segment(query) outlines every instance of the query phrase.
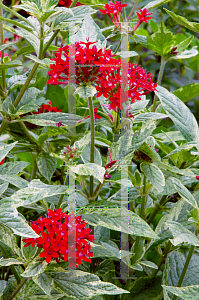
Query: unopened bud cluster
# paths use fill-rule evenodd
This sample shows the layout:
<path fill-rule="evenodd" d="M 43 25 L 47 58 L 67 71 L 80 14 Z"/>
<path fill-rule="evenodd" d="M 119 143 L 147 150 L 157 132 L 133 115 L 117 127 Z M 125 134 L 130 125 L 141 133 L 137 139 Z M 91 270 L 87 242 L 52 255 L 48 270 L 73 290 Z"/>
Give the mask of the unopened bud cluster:
<path fill-rule="evenodd" d="M 64 158 L 70 161 L 75 159 L 79 158 L 79 153 L 77 148 L 72 148 L 68 146 L 63 149 L 61 151 L 62 156 L 64 156 Z"/>

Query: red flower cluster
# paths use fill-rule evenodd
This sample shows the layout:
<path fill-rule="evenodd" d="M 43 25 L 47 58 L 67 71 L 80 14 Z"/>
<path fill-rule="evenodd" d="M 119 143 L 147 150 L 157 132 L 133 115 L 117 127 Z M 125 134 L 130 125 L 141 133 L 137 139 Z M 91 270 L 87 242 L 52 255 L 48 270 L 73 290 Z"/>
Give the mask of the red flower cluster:
<path fill-rule="evenodd" d="M 73 1 L 71 0 L 59 0 L 58 6 L 66 7 L 70 7 Z M 84 5 L 79 2 L 77 2 L 75 6 L 76 7 L 82 5 Z"/>
<path fill-rule="evenodd" d="M 199 180 L 199 176 L 197 174 L 196 179 Z"/>
<path fill-rule="evenodd" d="M 140 12 L 140 15 L 138 12 L 136 13 L 138 17 L 139 20 L 135 27 L 133 29 L 134 32 L 143 22 L 148 23 L 148 20 L 152 18 L 153 17 L 148 17 L 146 16 L 154 14 L 152 13 L 148 13 L 146 8 L 143 9 L 143 10 L 138 7 L 138 8 Z"/>
<path fill-rule="evenodd" d="M 170 54 L 172 55 L 176 55 L 180 52 L 175 51 L 177 50 L 177 46 L 173 48 L 172 47 Z"/>
<path fill-rule="evenodd" d="M 122 103 L 126 102 L 129 98 L 134 104 L 135 99 L 140 100 L 142 95 L 150 92 L 156 90 L 157 84 L 154 84 L 152 79 L 153 77 L 150 73 L 135 64 L 127 63 L 121 71 L 121 59 L 115 59 L 116 56 L 112 54 L 110 49 L 108 50 L 97 49 L 95 42 L 75 42 L 75 50 L 70 58 L 75 57 L 76 68 L 74 76 L 76 83 L 80 85 L 90 84 L 95 85 L 98 92 L 96 97 L 100 97 L 102 95 L 110 100 L 111 104 L 107 107 L 110 109 L 116 110 L 116 108 L 123 109 Z M 56 58 L 52 59 L 56 63 L 49 66 L 51 70 L 47 73 L 52 77 L 47 81 L 47 84 L 57 85 L 58 84 L 68 84 L 69 68 L 69 46 L 67 45 L 60 48 L 55 53 Z M 129 86 L 129 90 L 122 93 L 122 86 L 126 82 Z M 88 47 L 92 44 L 92 48 Z M 85 45 L 85 48 L 81 45 Z"/>
<path fill-rule="evenodd" d="M 105 10 L 99 9 L 100 13 L 101 11 L 103 15 L 107 14 L 113 23 L 117 28 L 118 24 L 121 28 L 120 21 L 120 16 L 122 8 L 128 6 L 127 4 L 121 4 L 121 2 L 117 1 L 114 3 L 110 2 L 104 6 Z M 112 19 L 114 18 L 114 20 Z M 113 15 L 113 18 L 112 17 Z"/>
<path fill-rule="evenodd" d="M 40 108 L 35 112 L 33 112 L 33 114 L 37 114 L 51 112 L 62 112 L 62 109 L 59 110 L 57 105 L 57 107 L 53 107 L 52 104 L 52 102 L 51 101 L 47 102 L 49 103 L 48 105 L 44 104 L 42 104 Z"/>
<path fill-rule="evenodd" d="M 94 242 L 94 235 L 90 235 L 91 230 L 85 227 L 86 222 L 83 221 L 81 216 L 76 217 L 74 214 L 69 214 L 62 212 L 61 208 L 57 209 L 54 209 L 54 211 L 50 209 L 48 211 L 47 217 L 41 217 L 36 221 L 31 221 L 31 228 L 38 234 L 42 235 L 38 238 L 27 238 L 22 240 L 27 244 L 24 247 L 37 245 L 37 247 L 43 248 L 44 251 L 40 253 L 39 257 L 45 257 L 48 264 L 54 257 L 56 261 L 59 264 L 59 259 L 63 259 L 65 261 L 69 261 L 69 265 L 70 269 L 73 266 L 77 268 L 81 264 L 82 260 L 84 261 L 91 262 L 91 257 L 93 256 L 93 252 L 90 251 L 91 247 L 89 241 Z M 76 238 L 74 235 L 74 227 Z"/>

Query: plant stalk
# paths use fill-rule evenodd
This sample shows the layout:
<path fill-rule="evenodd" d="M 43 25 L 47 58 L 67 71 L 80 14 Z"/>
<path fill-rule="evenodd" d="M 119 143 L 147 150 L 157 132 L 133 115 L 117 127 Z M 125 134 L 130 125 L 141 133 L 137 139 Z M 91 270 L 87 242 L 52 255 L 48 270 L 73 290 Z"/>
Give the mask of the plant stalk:
<path fill-rule="evenodd" d="M 144 184 L 143 190 L 142 203 L 141 201 L 140 216 L 143 220 L 144 219 L 145 213 L 146 203 L 147 199 L 147 195 L 145 195 L 146 189 L 145 190 L 146 184 L 146 177 L 144 174 L 143 186 Z M 136 261 L 136 254 L 138 253 L 139 247 L 140 242 L 141 238 L 140 236 L 137 236 L 135 241 L 134 250 L 135 255 L 134 256 L 132 259 L 132 263 L 133 265 Z"/>
<path fill-rule="evenodd" d="M 164 249 L 164 253 L 162 257 L 160 257 L 158 264 L 157 263 L 158 269 L 154 269 L 151 276 L 153 277 L 156 276 L 162 265 L 167 257 L 168 254 L 170 250 L 171 246 L 172 245 L 170 241 L 169 241 L 166 246 L 165 251 Z"/>
<path fill-rule="evenodd" d="M 88 97 L 89 104 L 90 118 L 91 137 L 90 148 L 90 163 L 94 163 L 94 153 L 95 137 L 95 123 L 94 114 L 93 101 L 92 97 Z M 93 194 L 93 184 L 94 186 L 93 180 L 93 176 L 90 176 L 90 187 L 89 192 L 91 197 Z"/>
<path fill-rule="evenodd" d="M 0 45 L 3 45 L 4 44 L 3 29 L 3 22 L 4 21 L 0 20 Z M 6 79 L 5 70 L 2 70 L 2 78 L 3 92 L 5 92 L 5 94 L 7 90 L 6 87 Z M 1 64 L 3 64 L 4 58 L 4 50 L 2 50 L 1 53 Z M 0 9 L 0 16 L 3 17 L 3 10 L 1 6 Z"/>
<path fill-rule="evenodd" d="M 151 223 L 157 214 L 160 210 L 160 206 L 161 206 L 165 204 L 165 201 L 167 197 L 167 195 L 163 195 L 159 203 L 159 204 L 156 205 L 153 211 L 147 221 L 148 224 L 152 224 Z"/>
<path fill-rule="evenodd" d="M 190 262 L 195 249 L 195 246 L 193 245 L 191 245 L 188 255 L 186 259 L 186 261 L 184 265 L 184 267 L 182 271 L 181 275 L 179 279 L 177 287 L 181 287 L 185 277 Z M 177 300 L 178 296 L 174 295 L 172 299 L 173 300 Z"/>
<path fill-rule="evenodd" d="M 31 177 L 30 179 L 32 180 L 35 179 L 37 170 L 37 166 L 36 159 L 35 155 L 32 153 L 33 161 L 33 167 Z"/>
<path fill-rule="evenodd" d="M 60 208 L 65 194 L 61 194 L 61 196 L 60 197 L 56 208 L 59 209 Z M 63 185 L 67 184 L 66 183 L 66 180 L 70 177 L 68 176 L 69 172 L 65 177 L 65 179 Z M 62 169 L 61 170 L 62 172 Z"/>
<path fill-rule="evenodd" d="M 9 300 L 14 299 L 18 292 L 19 292 L 26 282 L 26 281 L 30 279 L 31 278 L 24 278 L 17 287 L 14 291 L 10 296 L 8 299 Z"/>
<path fill-rule="evenodd" d="M 158 82 L 157 82 L 159 86 L 161 83 L 161 82 L 163 75 L 164 69 L 167 61 L 165 60 L 163 56 L 161 58 L 161 64 L 159 73 L 158 78 Z M 157 95 L 155 95 L 153 103 L 152 112 L 155 112 L 155 110 L 157 99 Z"/>
<path fill-rule="evenodd" d="M 126 20 L 127 21 L 129 21 L 133 13 L 136 8 L 137 5 L 139 1 L 140 0 L 136 0 L 136 1 L 129 15 Z"/>

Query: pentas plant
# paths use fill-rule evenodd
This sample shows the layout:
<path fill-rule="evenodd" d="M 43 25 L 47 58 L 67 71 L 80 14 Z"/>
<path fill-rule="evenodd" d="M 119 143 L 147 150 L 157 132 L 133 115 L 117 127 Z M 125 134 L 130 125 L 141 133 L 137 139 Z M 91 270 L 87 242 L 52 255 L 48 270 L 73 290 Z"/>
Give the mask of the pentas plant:
<path fill-rule="evenodd" d="M 108 15 L 111 20 L 116 27 L 120 26 L 119 27 L 121 28 L 120 20 L 121 12 L 122 8 L 128 6 L 127 4 L 121 4 L 121 2 L 119 1 L 114 2 L 116 3 L 110 2 L 103 7 L 106 9 L 99 9 L 100 12 L 104 15 Z"/>
<path fill-rule="evenodd" d="M 69 58 L 74 57 L 76 68 L 75 80 L 76 84 L 85 86 L 87 84 L 92 84 L 98 92 L 96 96 L 97 98 L 102 95 L 111 102 L 107 107 L 111 110 L 123 109 L 123 103 L 129 100 L 133 103 L 137 100 L 141 100 L 141 96 L 156 90 L 157 83 L 153 83 L 153 77 L 150 72 L 148 72 L 140 66 L 138 66 L 129 62 L 126 66 L 128 68 L 127 81 L 129 89 L 122 94 L 124 95 L 121 99 L 122 79 L 123 74 L 127 71 L 121 69 L 121 58 L 117 59 L 116 55 L 112 54 L 111 50 L 101 49 L 98 50 L 94 44 L 98 42 L 86 42 L 75 42 L 75 52 L 69 57 L 69 46 L 67 45 L 54 52 L 56 57 L 50 60 L 55 61 L 55 64 L 51 64 L 49 74 L 50 78 L 47 82 L 47 84 L 57 85 L 60 84 L 68 84 L 69 80 Z M 128 96 L 126 101 L 125 93 Z M 96 117 L 96 110 L 95 115 Z"/>
<path fill-rule="evenodd" d="M 61 260 L 68 261 L 69 259 L 69 268 L 74 267 L 78 268 L 78 265 L 81 265 L 82 261 L 91 262 L 91 257 L 93 256 L 93 252 L 91 252 L 91 244 L 87 241 L 94 242 L 94 235 L 89 234 L 93 231 L 85 227 L 87 223 L 83 221 L 81 216 L 76 217 L 74 214 L 68 214 L 64 212 L 59 208 L 54 210 L 49 209 L 46 217 L 41 217 L 36 221 L 31 221 L 31 227 L 36 233 L 42 235 L 38 238 L 27 238 L 22 241 L 26 243 L 24 246 L 25 247 L 32 245 L 32 248 L 35 245 L 40 248 L 44 251 L 39 254 L 40 257 L 46 258 L 46 262 L 50 263 L 54 258 L 58 264 Z"/>

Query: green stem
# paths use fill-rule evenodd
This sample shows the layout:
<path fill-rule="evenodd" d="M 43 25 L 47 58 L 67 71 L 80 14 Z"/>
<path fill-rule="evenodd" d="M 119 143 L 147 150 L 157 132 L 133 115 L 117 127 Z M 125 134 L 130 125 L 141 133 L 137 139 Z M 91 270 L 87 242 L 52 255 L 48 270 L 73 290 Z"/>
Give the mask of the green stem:
<path fill-rule="evenodd" d="M 129 21 L 133 13 L 136 8 L 137 5 L 139 1 L 140 0 L 136 0 L 136 1 L 129 15 L 126 20 L 127 21 Z"/>
<path fill-rule="evenodd" d="M 60 197 L 56 208 L 59 209 L 60 208 L 65 194 L 62 194 Z M 65 179 L 63 185 L 67 184 L 66 183 L 67 178 L 68 180 L 68 173 L 65 177 Z"/>
<path fill-rule="evenodd" d="M 3 29 L 3 22 L 4 21 L 0 20 L 0 45 L 3 45 L 4 44 Z M 2 70 L 2 79 L 3 91 L 6 92 L 6 79 L 5 70 Z M 4 56 L 4 50 L 2 50 L 1 53 L 1 64 L 3 64 Z M 1 6 L 0 9 L 0 16 L 3 17 L 3 10 Z"/>
<path fill-rule="evenodd" d="M 44 47 L 43 52 L 43 57 L 45 53 L 48 49 L 54 39 L 58 34 L 60 30 L 61 29 L 59 29 L 55 31 L 50 39 Z"/>
<path fill-rule="evenodd" d="M 26 81 L 17 97 L 14 103 L 15 108 L 16 108 L 25 92 L 28 87 L 28 86 L 34 75 L 39 65 L 39 63 L 35 63 Z"/>
<path fill-rule="evenodd" d="M 143 187 L 143 193 L 141 205 L 140 212 L 140 216 L 143 220 L 144 219 L 145 213 L 146 204 L 147 200 L 147 195 L 145 194 L 146 192 L 146 177 L 144 174 Z M 142 237 L 138 236 L 137 235 L 134 247 L 134 252 L 135 254 L 133 258 L 132 259 L 132 263 L 133 265 L 136 261 L 137 257 L 136 253 L 137 254 L 139 250 L 139 246 L 141 238 Z"/>
<path fill-rule="evenodd" d="M 154 269 L 151 276 L 153 277 L 156 276 L 162 265 L 167 257 L 168 254 L 170 250 L 171 246 L 172 245 L 170 241 L 167 243 L 165 250 L 164 249 L 164 253 L 162 257 L 160 257 L 160 258 L 157 265 L 158 267 L 158 269 Z"/>
<path fill-rule="evenodd" d="M 165 60 L 163 56 L 161 58 L 161 64 L 159 73 L 158 78 L 158 85 L 162 84 L 161 83 L 162 78 L 165 66 L 167 61 Z M 155 110 L 157 99 L 157 95 L 155 95 L 152 109 L 152 112 L 155 112 Z"/>
<path fill-rule="evenodd" d="M 27 128 L 24 123 L 25 122 L 20 122 L 20 126 L 21 126 L 29 141 L 32 143 L 37 145 L 37 141 L 36 140 L 29 132 Z"/>
<path fill-rule="evenodd" d="M 144 174 L 143 187 L 143 193 L 140 212 L 140 216 L 143 220 L 145 216 L 146 203 L 147 201 L 147 195 L 145 194 L 146 192 L 146 177 Z"/>
<path fill-rule="evenodd" d="M 157 203 L 153 211 L 147 221 L 148 224 L 152 224 L 151 223 L 157 214 L 161 209 L 161 205 L 162 207 L 165 203 L 165 201 L 167 197 L 167 195 L 163 195 L 158 205 Z"/>
<path fill-rule="evenodd" d="M 30 179 L 32 180 L 35 179 L 37 170 L 37 166 L 36 159 L 35 155 L 32 153 L 33 161 L 33 167 L 31 177 Z"/>
<path fill-rule="evenodd" d="M 18 272 L 12 264 L 10 267 L 10 268 L 18 284 L 21 282 L 21 278 Z M 9 257 L 3 247 L 0 245 L 1 252 L 3 253 L 4 257 L 5 258 L 9 258 Z"/>
<path fill-rule="evenodd" d="M 74 0 L 71 5 L 70 8 L 76 7 L 75 6 L 78 1 L 79 0 Z"/>
<path fill-rule="evenodd" d="M 13 299 L 21 289 L 23 287 L 27 280 L 31 279 L 29 278 L 24 278 L 19 284 L 14 291 L 10 296 L 8 299 L 9 300 Z"/>
<path fill-rule="evenodd" d="M 43 57 L 43 49 L 44 35 L 44 31 L 43 33 L 44 30 L 43 25 L 44 27 L 43 23 L 40 23 L 40 42 L 39 55 L 39 59 L 42 59 Z"/>
<path fill-rule="evenodd" d="M 122 39 L 123 38 L 121 38 L 118 45 L 115 50 L 114 53 L 115 55 L 117 53 L 121 45 Z"/>
<path fill-rule="evenodd" d="M 89 103 L 90 119 L 91 134 L 90 151 L 90 163 L 94 163 L 94 154 L 95 138 L 95 123 L 94 114 L 93 101 L 92 97 L 89 97 L 88 99 Z M 90 176 L 90 187 L 89 192 L 91 197 L 93 194 L 93 176 Z"/>
<path fill-rule="evenodd" d="M 186 261 L 184 265 L 184 267 L 182 271 L 181 275 L 179 279 L 177 287 L 181 287 L 185 277 L 190 262 L 195 249 L 195 246 L 193 245 L 192 244 L 189 250 L 188 257 L 187 255 Z M 172 299 L 173 300 L 177 300 L 178 296 L 174 295 Z"/>

